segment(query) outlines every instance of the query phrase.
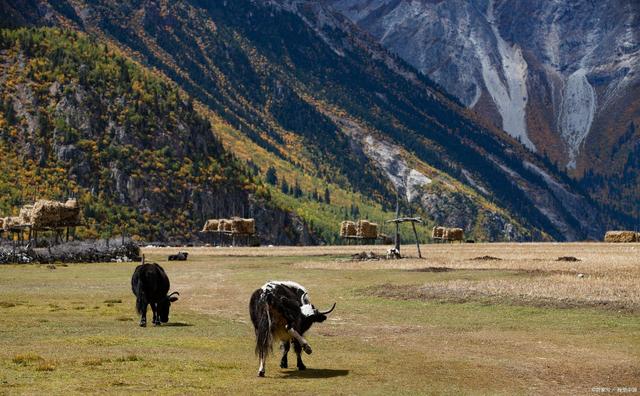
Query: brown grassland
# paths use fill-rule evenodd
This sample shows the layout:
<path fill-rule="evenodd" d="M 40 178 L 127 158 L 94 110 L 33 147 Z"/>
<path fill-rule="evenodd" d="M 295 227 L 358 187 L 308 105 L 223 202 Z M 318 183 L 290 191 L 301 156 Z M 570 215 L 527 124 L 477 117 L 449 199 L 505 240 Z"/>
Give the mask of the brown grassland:
<path fill-rule="evenodd" d="M 395 261 L 350 261 L 350 254 L 364 250 L 383 253 L 387 246 L 365 246 L 226 248 L 191 248 L 188 262 L 166 262 L 167 255 L 179 249 L 144 249 L 147 259 L 162 264 L 182 298 L 172 306 L 170 323 L 159 327 L 138 328 L 129 280 L 136 263 L 57 265 L 0 265 L 0 394 L 158 393 L 163 394 L 482 394 L 592 394 L 595 387 L 640 388 L 640 244 L 542 244 L 445 244 L 421 246 L 424 259 L 411 258 Z M 336 300 L 338 306 L 327 322 L 315 325 L 307 335 L 315 352 L 303 358 L 309 370 L 279 369 L 277 345 L 267 364 L 267 378 L 256 378 L 258 362 L 253 353 L 253 331 L 248 316 L 248 300 L 252 291 L 271 279 L 292 279 L 308 287 L 313 303 L 322 308 Z M 415 247 L 405 246 L 402 253 L 416 257 Z M 560 256 L 574 256 L 580 261 L 556 261 Z"/>

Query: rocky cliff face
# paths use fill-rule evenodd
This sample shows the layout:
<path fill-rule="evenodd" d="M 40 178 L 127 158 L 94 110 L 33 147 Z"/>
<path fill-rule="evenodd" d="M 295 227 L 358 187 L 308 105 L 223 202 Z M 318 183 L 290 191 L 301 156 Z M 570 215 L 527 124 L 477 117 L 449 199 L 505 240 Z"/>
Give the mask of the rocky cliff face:
<path fill-rule="evenodd" d="M 437 82 L 466 106 L 477 111 L 533 150 L 545 154 L 578 175 L 588 169 L 607 174 L 611 165 L 622 166 L 625 158 L 610 159 L 611 146 L 640 116 L 640 3 L 634 0 L 578 1 L 463 0 L 434 1 L 414 0 L 326 0 L 332 5 L 374 36 L 381 43 Z"/>

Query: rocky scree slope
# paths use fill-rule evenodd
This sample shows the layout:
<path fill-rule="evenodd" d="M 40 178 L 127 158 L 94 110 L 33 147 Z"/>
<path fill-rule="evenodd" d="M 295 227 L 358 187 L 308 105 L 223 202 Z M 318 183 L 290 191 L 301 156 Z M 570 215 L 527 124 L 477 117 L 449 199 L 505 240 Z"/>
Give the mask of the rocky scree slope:
<path fill-rule="evenodd" d="M 637 126 L 640 120 L 640 3 L 634 0 L 578 1 L 462 0 L 438 1 L 400 0 L 324 0 L 373 36 L 379 42 L 435 81 L 467 107 L 473 109 L 531 149 L 547 156 L 581 181 L 582 185 L 601 203 L 638 217 L 638 206 L 631 204 L 639 198 L 640 190 L 633 187 L 639 179 Z"/>

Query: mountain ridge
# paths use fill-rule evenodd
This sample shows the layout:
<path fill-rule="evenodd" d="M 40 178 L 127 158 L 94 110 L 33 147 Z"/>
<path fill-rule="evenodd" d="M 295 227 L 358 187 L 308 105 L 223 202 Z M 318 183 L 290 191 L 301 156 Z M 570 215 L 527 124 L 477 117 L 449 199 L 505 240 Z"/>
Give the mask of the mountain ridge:
<path fill-rule="evenodd" d="M 599 239 L 610 213 L 591 202 L 573 184 L 540 159 L 491 128 L 484 128 L 476 119 L 423 77 L 364 36 L 345 19 L 316 2 L 257 2 L 241 1 L 213 4 L 140 1 L 132 5 L 119 5 L 106 1 L 90 3 L 67 3 L 76 16 L 68 18 L 44 1 L 33 9 L 19 10 L 24 24 L 70 25 L 113 42 L 167 75 L 231 127 L 224 139 L 266 150 L 258 171 L 261 176 L 276 162 L 282 171 L 299 178 L 301 185 L 312 180 L 335 183 L 332 191 L 354 190 L 384 209 L 394 207 L 396 188 L 414 201 L 404 204 L 431 221 L 461 226 L 476 238 L 489 240 L 558 239 Z M 337 217 L 328 207 L 304 204 L 306 218 Z M 270 189 L 293 209 L 300 211 L 300 203 Z M 380 156 L 381 150 L 392 154 Z M 6 0 L 0 10 L 8 8 Z M 247 150 L 236 146 L 239 153 Z"/>
<path fill-rule="evenodd" d="M 630 187 L 638 182 L 638 168 L 634 166 L 638 135 L 634 132 L 640 120 L 640 36 L 640 3 L 624 0 L 557 2 L 487 1 L 483 0 L 435 2 L 404 0 L 325 0 L 324 3 L 343 13 L 382 44 L 434 80 L 469 108 L 520 140 L 523 144 L 547 157 L 577 179 L 595 200 L 639 218 L 638 206 L 627 204 L 638 199 L 638 190 Z M 619 144 L 621 139 L 627 139 L 626 144 Z"/>

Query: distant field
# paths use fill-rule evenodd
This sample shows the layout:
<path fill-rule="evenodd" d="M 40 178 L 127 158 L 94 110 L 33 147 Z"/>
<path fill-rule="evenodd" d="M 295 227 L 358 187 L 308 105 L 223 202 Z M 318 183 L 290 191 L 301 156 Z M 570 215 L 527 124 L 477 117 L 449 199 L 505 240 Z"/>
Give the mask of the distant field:
<path fill-rule="evenodd" d="M 54 270 L 43 265 L 0 265 L 0 394 L 156 393 L 161 394 L 419 394 L 591 394 L 594 387 L 640 389 L 640 244 L 479 244 L 422 246 L 423 260 L 350 262 L 350 254 L 364 250 L 382 253 L 387 247 L 377 246 L 145 249 L 147 260 L 162 263 L 172 280 L 172 290 L 180 290 L 181 298 L 173 307 L 169 325 L 139 329 L 129 282 L 136 263 L 59 265 Z M 267 361 L 267 378 L 256 378 L 258 361 L 253 352 L 253 332 L 248 316 L 247 302 L 252 291 L 269 279 L 296 280 L 309 288 L 312 301 L 322 308 L 337 300 L 337 308 L 328 321 L 314 326 L 307 336 L 315 352 L 304 358 L 308 371 L 280 370 L 276 356 Z M 191 252 L 187 262 L 166 262 L 166 256 L 181 249 Z M 555 261 L 562 256 L 573 256 L 581 261 Z M 415 257 L 415 247 L 405 246 L 403 252 Z"/>

